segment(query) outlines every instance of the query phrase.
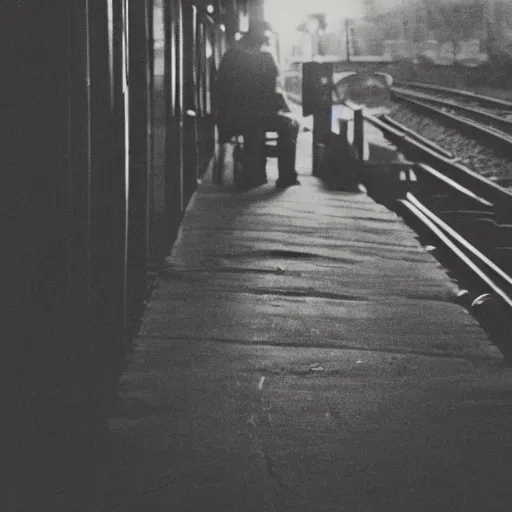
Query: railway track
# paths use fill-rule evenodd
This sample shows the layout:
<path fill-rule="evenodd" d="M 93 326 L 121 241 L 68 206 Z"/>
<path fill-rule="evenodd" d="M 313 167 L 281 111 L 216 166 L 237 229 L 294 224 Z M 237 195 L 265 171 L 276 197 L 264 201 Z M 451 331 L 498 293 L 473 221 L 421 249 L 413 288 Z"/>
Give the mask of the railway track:
<path fill-rule="evenodd" d="M 407 88 L 393 87 L 392 91 L 393 97 L 403 100 L 407 100 L 412 99 L 438 108 L 446 112 L 454 114 L 469 119 L 498 130 L 512 136 L 512 110 L 508 111 L 498 111 L 479 108 L 463 103 L 459 103 L 449 99 L 444 99 L 437 96 L 413 91 Z"/>
<path fill-rule="evenodd" d="M 392 94 L 395 100 L 406 102 L 408 106 L 420 112 L 439 119 L 450 126 L 480 140 L 493 149 L 504 152 L 508 155 L 512 148 L 512 121 L 495 115 L 483 110 L 456 103 L 450 100 L 443 100 L 421 93 L 417 93 L 397 88 L 393 88 Z"/>
<path fill-rule="evenodd" d="M 430 93 L 443 98 L 460 101 L 477 107 L 489 109 L 499 112 L 508 112 L 512 115 L 512 102 L 505 100 L 458 89 L 451 88 L 419 82 L 394 80 L 394 87 L 403 89 L 421 91 L 425 93 Z"/>
<path fill-rule="evenodd" d="M 422 162 L 433 167 L 456 182 L 480 195 L 491 202 L 511 204 L 512 195 L 510 191 L 483 177 L 478 173 L 457 161 L 453 155 L 448 156 L 435 148 L 436 145 L 432 143 L 428 145 L 423 143 L 419 135 L 408 129 L 404 130 L 394 121 L 388 116 L 375 117 L 370 115 L 365 115 L 365 120 L 380 130 L 389 141 L 397 146 L 407 160 L 414 162 Z"/>
<path fill-rule="evenodd" d="M 486 331 L 490 339 L 502 352 L 507 362 L 512 362 L 512 347 L 510 341 L 512 330 L 512 278 L 509 271 L 505 271 L 491 258 L 479 249 L 456 229 L 452 227 L 430 208 L 411 193 L 407 193 L 405 198 L 398 200 L 396 210 L 413 229 L 420 234 L 423 244 L 434 244 L 437 259 L 452 272 L 462 288 L 458 296 L 459 301 L 471 311 Z"/>
<path fill-rule="evenodd" d="M 390 172 L 364 173 L 363 182 L 370 196 L 398 213 L 418 233 L 423 244 L 434 248 L 436 257 L 459 283 L 461 290 L 457 299 L 475 316 L 487 333 L 490 339 L 502 352 L 507 362 L 512 362 L 512 218 L 512 193 L 458 162 L 457 156 L 386 115 L 377 117 L 365 114 L 365 120 L 381 130 L 387 139 L 397 147 L 410 162 L 390 167 Z M 490 141 L 497 139 L 501 147 L 512 149 L 512 138 L 488 125 L 482 127 Z M 467 128 L 472 134 L 481 133 L 476 122 L 436 109 L 453 122 Z M 409 97 L 408 100 L 417 104 L 419 108 L 436 108 Z"/>
<path fill-rule="evenodd" d="M 460 300 L 474 313 L 493 341 L 508 359 L 512 360 L 512 346 L 509 342 L 512 332 L 512 227 L 512 193 L 479 175 L 424 141 L 416 134 L 401 129 L 400 125 L 387 116 L 379 118 L 366 115 L 365 119 L 381 130 L 385 136 L 403 152 L 408 161 L 390 168 L 382 173 L 365 173 L 363 181 L 370 195 L 398 213 L 419 235 L 424 244 L 434 247 L 435 255 L 456 278 L 462 290 Z"/>

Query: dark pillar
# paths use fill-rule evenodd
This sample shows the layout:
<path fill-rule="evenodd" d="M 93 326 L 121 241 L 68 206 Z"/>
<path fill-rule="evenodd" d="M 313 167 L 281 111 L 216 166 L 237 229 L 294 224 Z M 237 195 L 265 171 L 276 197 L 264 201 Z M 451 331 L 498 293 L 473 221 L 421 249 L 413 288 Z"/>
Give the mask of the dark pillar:
<path fill-rule="evenodd" d="M 333 63 L 308 62 L 303 64 L 302 102 L 304 115 L 313 115 L 313 160 L 312 171 L 313 175 L 317 175 L 320 157 L 321 145 L 325 143 L 328 136 L 331 132 L 332 104 L 332 87 Z"/>
<path fill-rule="evenodd" d="M 92 222 L 91 215 L 92 200 L 91 191 L 92 178 L 91 129 L 91 93 L 90 80 L 91 66 L 89 50 L 90 24 L 87 1 L 76 1 L 70 6 L 69 81 L 70 85 L 69 108 L 69 213 L 71 221 L 69 225 L 69 274 L 72 285 L 69 300 L 76 324 L 81 326 L 90 342 L 91 303 L 92 299 L 91 286 L 91 233 Z M 85 339 L 80 350 L 85 353 Z"/>
<path fill-rule="evenodd" d="M 364 160 L 364 127 L 363 108 L 358 109 L 354 110 L 354 145 L 357 152 L 357 156 L 359 160 Z"/>
<path fill-rule="evenodd" d="M 149 150 L 148 145 L 148 30 L 148 9 L 147 0 L 129 1 L 128 19 L 129 47 L 129 176 L 128 254 L 128 272 L 129 310 L 130 320 L 136 313 L 136 305 L 140 303 L 144 291 L 148 252 L 148 226 L 147 211 Z"/>
<path fill-rule="evenodd" d="M 249 18 L 249 22 L 256 21 L 264 21 L 264 0 L 249 0 L 248 8 Z"/>
<path fill-rule="evenodd" d="M 112 41 L 112 69 L 111 74 L 112 105 L 111 134 L 110 140 L 111 148 L 111 170 L 109 178 L 110 194 L 110 209 L 112 232 L 112 242 L 110 246 L 111 261 L 116 261 L 111 278 L 111 289 L 110 294 L 113 300 L 117 300 L 119 305 L 116 310 L 117 322 L 125 327 L 128 321 L 127 298 L 127 260 L 128 196 L 126 192 L 128 183 L 126 150 L 127 122 L 128 113 L 126 107 L 128 96 L 127 77 L 123 71 L 126 60 L 126 15 L 127 11 L 126 0 L 113 0 Z"/>
<path fill-rule="evenodd" d="M 196 8 L 185 3 L 183 7 L 183 29 L 184 47 L 188 49 L 183 56 L 184 100 L 184 115 L 183 126 L 184 138 L 183 142 L 184 146 L 184 160 L 183 164 L 184 170 L 184 206 L 185 208 L 197 186 L 198 163 L 197 134 L 197 116 L 195 100 L 196 82 L 196 78 L 195 74 L 196 64 L 195 51 L 196 53 Z"/>
<path fill-rule="evenodd" d="M 165 198 L 166 236 L 171 237 L 171 234 L 176 232 L 182 217 L 183 210 L 183 139 L 181 130 L 183 119 L 183 66 L 182 13 L 181 1 L 177 0 L 166 1 L 166 11 L 165 18 L 167 39 L 166 44 L 166 53 L 165 82 L 167 90 L 166 103 L 167 115 L 166 148 Z"/>

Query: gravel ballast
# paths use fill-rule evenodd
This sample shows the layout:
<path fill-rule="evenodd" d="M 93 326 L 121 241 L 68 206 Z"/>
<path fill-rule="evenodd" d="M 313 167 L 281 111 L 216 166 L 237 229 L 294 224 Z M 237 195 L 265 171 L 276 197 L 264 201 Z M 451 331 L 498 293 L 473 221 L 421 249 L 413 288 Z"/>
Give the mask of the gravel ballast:
<path fill-rule="evenodd" d="M 504 158 L 491 149 L 480 143 L 477 139 L 472 138 L 444 125 L 441 121 L 422 115 L 406 105 L 399 103 L 393 103 L 389 115 L 398 122 L 419 133 L 453 154 L 458 158 L 460 163 L 489 179 L 508 187 L 512 186 L 512 154 L 510 159 Z"/>

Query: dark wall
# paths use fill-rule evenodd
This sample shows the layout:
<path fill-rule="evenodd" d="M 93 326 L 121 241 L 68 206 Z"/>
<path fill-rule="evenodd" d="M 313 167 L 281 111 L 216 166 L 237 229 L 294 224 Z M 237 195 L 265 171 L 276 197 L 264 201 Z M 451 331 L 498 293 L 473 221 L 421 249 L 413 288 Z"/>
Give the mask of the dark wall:
<path fill-rule="evenodd" d="M 26 376 L 27 371 L 39 364 L 37 347 L 44 342 L 49 353 L 55 354 L 60 351 L 60 339 L 55 338 L 56 327 L 53 320 L 69 313 L 69 281 L 66 267 L 68 254 L 67 246 L 68 197 L 66 183 L 68 168 L 68 119 L 67 16 L 58 1 L 44 2 L 12 2 L 2 7 L 2 20 L 0 60 L 3 78 L 0 82 L 0 94 L 2 106 L 0 165 L 3 177 L 2 196 L 3 217 L 2 252 L 2 327 L 7 341 L 1 344 L 1 359 L 11 376 Z"/>
<path fill-rule="evenodd" d="M 3 177 L 2 268 L 2 328 L 7 341 L 0 344 L 0 359 L 6 370 L 0 374 L 6 379 L 13 403 L 22 403 L 19 397 L 22 391 L 35 402 L 59 380 L 63 389 L 70 380 L 88 382 L 93 376 L 107 372 L 114 359 L 126 350 L 148 288 L 147 269 L 169 251 L 190 197 L 195 191 L 201 161 L 203 167 L 214 151 L 212 110 L 199 109 L 196 98 L 207 97 L 214 77 L 214 60 L 197 45 L 204 44 L 195 31 L 201 12 L 182 0 L 105 0 L 99 1 L 21 0 L 4 4 L 0 24 L 0 95 L 2 107 L 0 162 Z M 214 51 L 219 32 L 212 19 L 207 28 Z"/>
<path fill-rule="evenodd" d="M 25 415 L 27 428 L 37 433 L 34 417 L 47 418 L 64 403 L 79 402 L 91 382 L 97 383 L 107 376 L 127 352 L 151 282 L 147 271 L 169 252 L 186 207 L 197 186 L 197 178 L 214 152 L 214 128 L 210 89 L 214 80 L 217 52 L 226 40 L 216 21 L 207 17 L 204 4 L 199 8 L 181 0 L 20 0 L 3 3 L 0 24 L 0 96 L 2 119 L 0 126 L 0 166 L 2 173 L 1 327 L 4 340 L 0 344 L 0 375 L 5 383 L 2 403 L 9 413 L 1 415 L 16 428 L 16 416 Z M 198 37 L 197 24 L 203 25 L 203 38 Z M 207 53 L 204 47 L 207 32 L 210 46 Z"/>

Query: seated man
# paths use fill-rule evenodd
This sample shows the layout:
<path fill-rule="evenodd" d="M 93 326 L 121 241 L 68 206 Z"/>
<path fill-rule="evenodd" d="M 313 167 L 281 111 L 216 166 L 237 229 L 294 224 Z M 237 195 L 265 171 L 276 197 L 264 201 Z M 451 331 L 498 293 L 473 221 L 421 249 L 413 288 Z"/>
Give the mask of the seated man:
<path fill-rule="evenodd" d="M 261 22 L 252 25 L 246 35 L 233 47 L 224 54 L 219 67 L 215 90 L 216 117 L 219 130 L 220 142 L 226 142 L 234 135 L 240 134 L 244 136 L 245 155 L 260 155 L 261 160 L 249 162 L 246 157 L 250 182 L 257 184 L 265 182 L 265 157 L 262 146 L 266 130 L 278 132 L 278 163 L 279 177 L 275 186 L 282 188 L 299 184 L 295 167 L 296 142 L 299 126 L 290 114 L 285 112 L 286 102 L 276 91 L 277 79 L 279 72 L 275 61 L 271 54 L 260 49 L 267 39 L 265 33 L 269 25 Z"/>

